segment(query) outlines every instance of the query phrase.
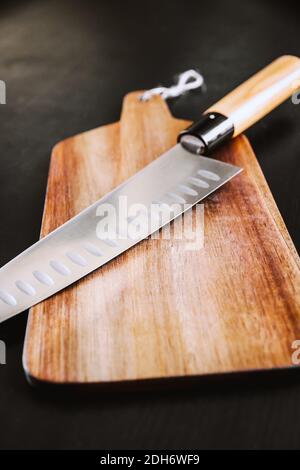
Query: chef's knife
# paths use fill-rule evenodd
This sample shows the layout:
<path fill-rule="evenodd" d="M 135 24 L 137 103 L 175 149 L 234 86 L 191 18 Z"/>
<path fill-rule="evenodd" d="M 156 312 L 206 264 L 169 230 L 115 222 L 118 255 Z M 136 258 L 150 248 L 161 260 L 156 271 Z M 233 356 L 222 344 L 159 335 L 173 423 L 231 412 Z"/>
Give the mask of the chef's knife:
<path fill-rule="evenodd" d="M 180 134 L 177 145 L 104 197 L 38 242 L 0 269 L 0 322 L 11 317 L 56 293 L 106 263 L 134 245 L 203 199 L 240 172 L 240 168 L 203 156 L 209 154 L 225 141 L 238 135 L 294 93 L 300 86 L 300 59 L 292 56 L 283 56 L 272 63 L 207 110 L 199 121 Z M 132 207 L 136 207 L 134 213 L 130 212 Z"/>

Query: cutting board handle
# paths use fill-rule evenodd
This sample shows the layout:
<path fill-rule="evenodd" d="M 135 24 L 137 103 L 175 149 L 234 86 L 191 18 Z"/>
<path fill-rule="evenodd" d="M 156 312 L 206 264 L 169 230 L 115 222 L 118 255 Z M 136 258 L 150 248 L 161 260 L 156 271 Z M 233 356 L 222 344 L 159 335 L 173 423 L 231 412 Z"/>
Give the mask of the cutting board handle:
<path fill-rule="evenodd" d="M 233 136 L 237 136 L 263 117 L 295 93 L 300 87 L 300 60 L 297 56 L 285 55 L 280 57 L 263 69 L 254 75 L 208 109 L 205 114 L 210 113 L 219 113 L 229 118 L 234 126 Z"/>

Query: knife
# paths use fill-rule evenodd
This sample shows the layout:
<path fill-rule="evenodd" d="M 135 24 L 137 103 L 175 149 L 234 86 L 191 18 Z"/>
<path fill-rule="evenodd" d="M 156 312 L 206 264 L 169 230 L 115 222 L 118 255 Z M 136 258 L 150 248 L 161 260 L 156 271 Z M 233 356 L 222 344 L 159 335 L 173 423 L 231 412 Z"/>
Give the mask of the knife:
<path fill-rule="evenodd" d="M 101 199 L 33 245 L 0 269 L 0 322 L 5 320 L 25 310 L 56 293 L 108 262 L 192 207 L 239 173 L 242 169 L 207 156 L 227 140 L 240 134 L 297 91 L 300 85 L 300 59 L 294 56 L 282 56 L 259 72 L 204 112 L 200 120 L 181 133 L 175 146 Z"/>

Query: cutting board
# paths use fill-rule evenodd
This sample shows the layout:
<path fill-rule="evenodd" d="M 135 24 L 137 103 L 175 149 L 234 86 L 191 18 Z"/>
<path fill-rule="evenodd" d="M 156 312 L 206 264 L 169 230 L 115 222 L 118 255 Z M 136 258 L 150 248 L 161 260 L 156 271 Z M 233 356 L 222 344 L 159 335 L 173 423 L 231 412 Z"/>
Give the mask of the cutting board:
<path fill-rule="evenodd" d="M 169 241 L 163 237 L 144 241 L 80 281 L 31 309 L 28 320 L 23 359 L 26 375 L 33 382 L 114 384 L 119 382 L 193 376 L 275 368 L 292 367 L 293 342 L 300 338 L 299 259 L 250 145 L 245 136 L 240 136 L 215 153 L 214 157 L 244 168 L 243 172 L 206 200 L 202 207 L 189 212 L 184 222 L 189 229 L 197 226 L 204 236 L 192 249 L 188 235 L 180 239 L 174 235 L 175 220 Z M 52 154 L 41 235 L 44 236 L 105 194 L 176 143 L 177 134 L 190 123 L 172 117 L 165 102 L 158 96 L 147 102 L 139 102 L 140 91 L 125 96 L 120 122 L 98 128 L 70 138 L 56 145 Z"/>

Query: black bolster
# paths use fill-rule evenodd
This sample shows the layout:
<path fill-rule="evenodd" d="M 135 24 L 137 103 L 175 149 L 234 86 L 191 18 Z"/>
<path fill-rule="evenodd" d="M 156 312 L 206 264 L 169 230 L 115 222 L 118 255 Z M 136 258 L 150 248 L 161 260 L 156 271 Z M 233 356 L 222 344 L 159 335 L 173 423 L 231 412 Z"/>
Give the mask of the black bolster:
<path fill-rule="evenodd" d="M 230 119 L 220 113 L 210 112 L 210 113 L 203 115 L 201 119 L 179 134 L 178 139 L 179 143 L 184 135 L 191 135 L 201 140 L 205 147 L 205 152 L 209 153 L 217 147 L 223 142 L 230 139 L 233 135 L 234 131 L 234 126 Z"/>

